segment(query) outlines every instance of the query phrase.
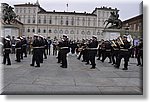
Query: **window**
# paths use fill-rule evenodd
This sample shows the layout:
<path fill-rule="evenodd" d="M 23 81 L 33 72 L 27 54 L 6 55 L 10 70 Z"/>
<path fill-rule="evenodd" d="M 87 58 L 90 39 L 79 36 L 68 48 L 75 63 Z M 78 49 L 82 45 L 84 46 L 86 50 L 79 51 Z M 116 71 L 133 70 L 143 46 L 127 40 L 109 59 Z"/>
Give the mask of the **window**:
<path fill-rule="evenodd" d="M 82 19 L 83 22 L 82 24 L 84 27 L 85 23 L 85 18 L 83 18 L 83 21 Z"/>
<path fill-rule="evenodd" d="M 34 13 L 36 13 L 36 9 L 34 7 L 33 12 Z"/>
<path fill-rule="evenodd" d="M 44 22 L 42 23 L 46 24 L 46 16 L 44 16 Z"/>
<path fill-rule="evenodd" d="M 46 33 L 46 30 L 44 28 L 43 33 Z"/>
<path fill-rule="evenodd" d="M 70 25 L 68 23 L 68 17 L 66 17 L 66 25 Z"/>
<path fill-rule="evenodd" d="M 26 8 L 24 8 L 24 13 L 26 13 Z"/>
<path fill-rule="evenodd" d="M 57 16 L 55 16 L 55 24 L 57 24 Z"/>
<path fill-rule="evenodd" d="M 31 23 L 35 23 L 35 16 L 33 16 L 33 22 Z"/>
<path fill-rule="evenodd" d="M 30 13 L 30 8 L 28 8 L 28 13 Z"/>
<path fill-rule="evenodd" d="M 35 29 L 33 27 L 32 32 L 35 33 Z"/>
<path fill-rule="evenodd" d="M 62 26 L 63 24 L 63 17 L 61 15 L 61 22 L 60 22 Z"/>
<path fill-rule="evenodd" d="M 88 30 L 87 35 L 90 35 L 92 33 L 89 31 Z"/>
<path fill-rule="evenodd" d="M 16 11 L 17 14 L 18 12 L 18 8 L 17 7 L 15 11 Z"/>
<path fill-rule="evenodd" d="M 60 34 L 63 34 L 63 30 L 60 30 Z"/>
<path fill-rule="evenodd" d="M 22 8 L 20 8 L 20 13 L 22 13 Z"/>
<path fill-rule="evenodd" d="M 39 15 L 38 22 L 39 23 L 41 23 L 41 19 Z"/>
<path fill-rule="evenodd" d="M 30 16 L 28 16 L 28 23 L 30 23 Z"/>
<path fill-rule="evenodd" d="M 52 17 L 50 15 L 49 20 L 49 24 L 52 24 Z"/>
<path fill-rule="evenodd" d="M 96 19 L 94 18 L 93 22 L 93 26 L 97 25 L 94 23 L 96 23 Z"/>
<path fill-rule="evenodd" d="M 68 34 L 70 32 L 67 30 L 66 29 L 65 34 Z"/>
<path fill-rule="evenodd" d="M 72 16 L 71 25 L 74 25 L 74 18 Z"/>
<path fill-rule="evenodd" d="M 53 31 L 49 30 L 49 34 L 50 33 Z"/>
<path fill-rule="evenodd" d="M 79 16 L 77 19 L 77 25 L 79 25 Z"/>
<path fill-rule="evenodd" d="M 30 32 L 30 29 L 28 27 L 27 32 Z"/>
<path fill-rule="evenodd" d="M 90 26 L 90 18 L 88 18 L 88 26 Z"/>
<path fill-rule="evenodd" d="M 74 34 L 74 31 L 72 30 L 71 29 L 70 34 Z"/>
<path fill-rule="evenodd" d="M 39 28 L 38 31 L 39 34 L 41 32 Z"/>
<path fill-rule="evenodd" d="M 84 35 L 86 33 L 83 31 L 80 33 Z"/>

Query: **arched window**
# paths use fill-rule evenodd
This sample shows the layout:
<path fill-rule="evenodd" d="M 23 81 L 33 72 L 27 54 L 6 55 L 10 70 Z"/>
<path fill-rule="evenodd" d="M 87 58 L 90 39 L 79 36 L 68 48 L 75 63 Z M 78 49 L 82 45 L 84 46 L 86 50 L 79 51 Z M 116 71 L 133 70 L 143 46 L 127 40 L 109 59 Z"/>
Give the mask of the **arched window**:
<path fill-rule="evenodd" d="M 43 33 L 46 33 L 46 30 L 44 28 Z"/>
<path fill-rule="evenodd" d="M 38 33 L 42 32 L 40 31 L 42 30 L 38 29 Z"/>
<path fill-rule="evenodd" d="M 35 29 L 32 29 L 32 32 L 35 33 Z"/>

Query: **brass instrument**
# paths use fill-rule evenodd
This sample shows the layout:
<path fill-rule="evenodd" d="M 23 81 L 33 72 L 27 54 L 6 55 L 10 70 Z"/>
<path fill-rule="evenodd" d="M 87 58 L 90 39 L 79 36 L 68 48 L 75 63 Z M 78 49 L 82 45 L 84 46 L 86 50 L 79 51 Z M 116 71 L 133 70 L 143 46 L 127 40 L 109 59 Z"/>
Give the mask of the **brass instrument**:
<path fill-rule="evenodd" d="M 119 37 L 117 41 L 120 46 L 121 44 L 124 45 L 124 42 L 123 42 L 121 37 Z"/>
<path fill-rule="evenodd" d="M 112 40 L 111 43 L 112 48 L 113 47 L 117 47 L 116 43 Z"/>

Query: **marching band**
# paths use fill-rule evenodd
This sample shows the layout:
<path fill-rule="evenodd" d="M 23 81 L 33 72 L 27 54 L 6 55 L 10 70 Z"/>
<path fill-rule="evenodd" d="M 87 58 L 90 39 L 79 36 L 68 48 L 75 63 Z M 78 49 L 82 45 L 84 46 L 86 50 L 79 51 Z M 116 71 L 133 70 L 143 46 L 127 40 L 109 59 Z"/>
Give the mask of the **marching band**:
<path fill-rule="evenodd" d="M 132 50 L 136 49 L 136 54 L 137 62 L 137 66 L 143 66 L 143 41 L 141 38 L 138 46 L 134 47 L 132 42 L 134 41 L 128 39 L 128 36 L 124 35 L 125 36 L 120 36 L 116 39 L 110 40 L 103 41 L 105 40 L 98 41 L 96 36 L 92 36 L 92 38 L 90 39 L 83 39 L 82 41 L 78 40 L 72 40 L 74 41 L 69 40 L 68 36 L 64 34 L 63 33 L 62 39 L 61 37 L 59 41 L 56 37 L 53 41 L 49 36 L 47 39 L 41 35 L 35 34 L 34 35 L 33 39 L 28 37 L 26 38 L 25 36 L 14 38 L 16 37 L 9 38 L 11 37 L 2 38 L 3 48 L 3 64 L 6 64 L 6 60 L 7 61 L 7 65 L 11 65 L 11 60 L 9 56 L 9 55 L 12 51 L 12 54 L 16 54 L 16 62 L 21 62 L 22 59 L 23 61 L 23 57 L 27 57 L 27 54 L 31 54 L 32 52 L 32 60 L 30 66 L 34 66 L 36 61 L 36 66 L 34 67 L 40 67 L 40 64 L 43 63 L 43 58 L 47 60 L 47 55 L 50 55 L 51 50 L 50 49 L 52 45 L 53 47 L 53 56 L 57 55 L 58 63 L 62 63 L 60 67 L 65 68 L 67 68 L 67 55 L 70 51 L 72 55 L 73 54 L 77 54 L 77 59 L 80 60 L 82 56 L 82 62 L 86 62 L 86 65 L 90 64 L 92 65 L 91 69 L 95 69 L 96 67 L 95 57 L 98 57 L 97 60 L 101 60 L 102 64 L 108 56 L 109 60 L 109 63 L 112 63 L 116 69 L 120 67 L 121 59 L 124 58 L 124 66 L 123 70 L 128 70 L 128 63 L 131 56 Z"/>

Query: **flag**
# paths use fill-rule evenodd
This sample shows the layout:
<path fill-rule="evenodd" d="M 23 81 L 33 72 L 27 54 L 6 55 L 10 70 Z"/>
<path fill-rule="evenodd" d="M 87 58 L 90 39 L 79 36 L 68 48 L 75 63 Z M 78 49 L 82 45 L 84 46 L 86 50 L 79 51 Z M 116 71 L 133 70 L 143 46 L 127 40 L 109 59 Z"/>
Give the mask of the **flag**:
<path fill-rule="evenodd" d="M 68 8 L 68 3 L 66 4 L 67 6 Z"/>

